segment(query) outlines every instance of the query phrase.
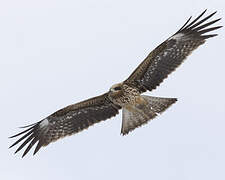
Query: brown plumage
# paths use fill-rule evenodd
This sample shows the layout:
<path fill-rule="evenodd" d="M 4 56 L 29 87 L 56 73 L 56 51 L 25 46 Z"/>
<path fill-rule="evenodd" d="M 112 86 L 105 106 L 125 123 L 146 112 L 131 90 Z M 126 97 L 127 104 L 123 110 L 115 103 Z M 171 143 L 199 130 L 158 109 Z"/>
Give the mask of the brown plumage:
<path fill-rule="evenodd" d="M 213 31 L 222 27 L 220 26 L 210 28 L 208 27 L 221 19 L 217 19 L 206 23 L 204 23 L 216 13 L 213 13 L 201 20 L 201 17 L 205 14 L 206 10 L 190 23 L 190 18 L 182 27 L 182 28 L 152 51 L 130 76 L 128 79 L 121 83 L 112 86 L 108 92 L 100 96 L 95 97 L 79 103 L 68 106 L 52 114 L 46 118 L 34 124 L 23 127 L 27 129 L 22 132 L 11 137 L 12 138 L 22 135 L 10 148 L 21 142 L 23 143 L 17 148 L 16 153 L 26 146 L 23 156 L 27 154 L 33 146 L 33 145 L 37 143 L 34 153 L 38 152 L 40 148 L 49 144 L 50 143 L 59 139 L 79 132 L 98 122 L 108 119 L 118 114 L 121 107 L 123 111 L 123 119 L 121 133 L 124 135 L 138 127 L 146 123 L 167 109 L 167 108 L 178 100 L 175 98 L 163 98 L 140 95 L 147 90 L 151 91 L 157 87 L 172 72 L 179 66 L 190 53 L 205 42 L 209 38 L 216 36 L 218 34 L 204 34 Z"/>

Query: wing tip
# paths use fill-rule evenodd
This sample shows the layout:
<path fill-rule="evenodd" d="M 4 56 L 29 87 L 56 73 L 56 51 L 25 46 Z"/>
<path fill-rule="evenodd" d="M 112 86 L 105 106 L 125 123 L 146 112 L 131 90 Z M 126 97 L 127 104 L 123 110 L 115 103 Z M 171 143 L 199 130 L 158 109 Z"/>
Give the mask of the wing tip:
<path fill-rule="evenodd" d="M 196 38 L 203 39 L 205 39 L 216 36 L 214 34 L 212 35 L 202 35 L 202 34 L 213 31 L 217 29 L 224 27 L 222 26 L 218 26 L 211 28 L 207 28 L 211 25 L 221 20 L 223 18 L 219 18 L 215 20 L 211 21 L 207 23 L 203 23 L 205 22 L 209 19 L 218 12 L 216 11 L 215 11 L 204 18 L 201 19 L 202 16 L 206 13 L 207 9 L 205 9 L 198 17 L 193 20 L 194 21 L 189 22 L 191 18 L 191 16 L 188 20 L 174 35 L 178 34 L 179 33 L 183 33 L 187 35 L 192 35 Z"/>
<path fill-rule="evenodd" d="M 39 123 L 36 123 L 34 124 L 22 127 L 23 128 L 29 127 L 29 128 L 15 135 L 9 137 L 9 138 L 13 138 L 22 135 L 24 135 L 21 137 L 15 142 L 10 146 L 9 145 L 9 149 L 13 147 L 18 144 L 18 143 L 23 142 L 16 150 L 14 153 L 15 154 L 17 153 L 27 145 L 28 145 L 23 153 L 22 158 L 28 153 L 33 146 L 34 144 L 35 146 L 36 142 L 40 142 L 40 138 L 39 133 L 40 133 L 38 127 L 39 129 Z M 30 127 L 31 126 L 33 127 Z M 40 147 L 39 148 L 40 150 Z"/>

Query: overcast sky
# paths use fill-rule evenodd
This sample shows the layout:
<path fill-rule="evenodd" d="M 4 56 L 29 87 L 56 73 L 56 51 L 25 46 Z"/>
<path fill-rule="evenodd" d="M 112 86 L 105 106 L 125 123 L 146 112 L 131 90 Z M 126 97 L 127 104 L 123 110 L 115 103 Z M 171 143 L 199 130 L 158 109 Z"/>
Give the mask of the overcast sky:
<path fill-rule="evenodd" d="M 48 179 L 85 180 L 94 179 L 103 180 L 136 179 L 147 180 L 152 179 L 159 180 L 225 180 L 225 174 L 225 87 L 225 58 L 224 54 L 225 40 L 224 29 L 217 30 L 218 36 L 209 40 L 189 57 L 161 86 L 152 92 L 147 92 L 148 95 L 178 98 L 178 102 L 158 118 L 124 137 L 120 136 L 121 120 L 121 113 L 116 117 L 98 124 L 76 135 L 61 140 L 51 144 L 34 156 L 30 152 L 25 158 L 21 158 L 21 153 L 14 155 L 15 149 L 7 149 L 15 141 L 7 137 L 20 131 L 18 127 L 37 122 L 57 110 L 65 106 L 107 92 L 110 86 L 127 78 L 148 53 L 180 28 L 190 15 L 197 16 L 208 7 L 208 13 L 218 10 L 214 18 L 225 17 L 225 1 L 219 0 L 190 0 L 186 1 L 174 0 L 167 1 L 159 0 L 155 1 L 145 0 L 132 1 L 128 0 L 96 0 L 41 0 L 37 1 L 23 0 L 0 1 L 0 88 L 1 128 L 0 133 L 1 149 L 0 178 L 6 180 L 40 180 Z M 225 25 L 223 20 L 217 25 Z"/>

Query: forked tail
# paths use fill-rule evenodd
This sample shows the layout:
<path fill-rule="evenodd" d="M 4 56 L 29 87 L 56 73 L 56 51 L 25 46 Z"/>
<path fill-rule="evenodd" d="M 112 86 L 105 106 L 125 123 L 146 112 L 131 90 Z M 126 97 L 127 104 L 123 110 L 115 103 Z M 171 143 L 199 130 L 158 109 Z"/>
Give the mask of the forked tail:
<path fill-rule="evenodd" d="M 168 108 L 174 103 L 178 100 L 175 98 L 167 98 L 155 97 L 143 95 L 141 95 L 140 98 L 140 102 L 135 105 L 130 105 L 126 107 L 123 108 L 123 113 L 121 134 L 125 135 L 136 128 L 146 123 L 154 118 L 159 114 L 163 112 Z"/>

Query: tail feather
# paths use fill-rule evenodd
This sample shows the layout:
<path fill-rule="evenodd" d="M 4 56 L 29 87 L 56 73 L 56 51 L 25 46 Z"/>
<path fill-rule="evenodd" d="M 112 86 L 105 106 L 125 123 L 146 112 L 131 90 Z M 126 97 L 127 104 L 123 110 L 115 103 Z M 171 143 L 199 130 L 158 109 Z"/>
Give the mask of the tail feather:
<path fill-rule="evenodd" d="M 160 113 L 164 112 L 164 111 L 177 101 L 177 98 L 169 98 L 155 97 L 143 95 L 140 97 L 143 97 L 147 102 L 148 100 L 148 104 L 155 112 Z"/>
<path fill-rule="evenodd" d="M 159 114 L 163 112 L 168 108 L 174 103 L 178 100 L 175 98 L 167 98 L 155 97 L 143 95 L 141 97 L 140 95 L 141 101 L 135 105 L 130 105 L 123 108 L 123 116 L 121 134 L 125 135 L 136 128 L 141 126 L 145 124 L 156 117 Z"/>

